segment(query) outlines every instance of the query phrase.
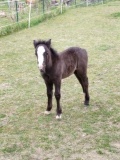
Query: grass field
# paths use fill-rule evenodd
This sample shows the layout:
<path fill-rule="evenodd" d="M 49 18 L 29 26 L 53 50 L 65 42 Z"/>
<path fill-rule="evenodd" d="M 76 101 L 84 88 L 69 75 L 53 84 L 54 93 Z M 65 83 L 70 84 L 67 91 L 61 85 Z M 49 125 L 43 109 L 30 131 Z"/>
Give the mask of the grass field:
<path fill-rule="evenodd" d="M 59 16 L 48 20 L 40 24 L 35 27 L 18 32 L 0 39 L 0 160 L 89 160 L 119 160 L 120 154 L 120 0 L 103 5 L 71 9 Z M 54 98 L 52 114 L 48 116 L 43 115 L 46 108 L 46 90 L 43 80 L 40 76 L 37 66 L 32 41 L 39 38 L 44 39 L 52 38 L 53 47 L 59 51 L 71 46 L 79 46 L 87 49 L 89 56 L 88 74 L 89 80 L 89 90 L 91 99 L 89 108 L 85 108 L 83 104 L 84 98 L 81 87 L 74 75 L 62 81 L 62 96 L 61 101 L 63 109 L 62 121 L 57 121 L 55 118 L 56 103 Z"/>

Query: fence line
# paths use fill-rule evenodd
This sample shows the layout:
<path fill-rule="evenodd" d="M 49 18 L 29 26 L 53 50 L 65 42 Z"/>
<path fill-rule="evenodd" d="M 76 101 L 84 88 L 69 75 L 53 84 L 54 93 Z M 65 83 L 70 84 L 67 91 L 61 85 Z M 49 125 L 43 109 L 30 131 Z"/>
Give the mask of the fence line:
<path fill-rule="evenodd" d="M 59 8 L 61 13 L 63 12 L 63 8 L 67 8 L 68 7 L 81 5 L 82 6 L 87 6 L 95 4 L 103 4 L 105 0 L 25 0 L 28 2 L 26 3 L 25 1 L 21 0 L 10 0 L 8 1 L 4 1 L 0 2 L 0 30 L 8 26 L 11 26 L 18 23 L 25 21 L 27 21 L 29 28 L 31 25 L 31 21 L 33 17 L 38 17 L 46 13 L 50 12 Z"/>

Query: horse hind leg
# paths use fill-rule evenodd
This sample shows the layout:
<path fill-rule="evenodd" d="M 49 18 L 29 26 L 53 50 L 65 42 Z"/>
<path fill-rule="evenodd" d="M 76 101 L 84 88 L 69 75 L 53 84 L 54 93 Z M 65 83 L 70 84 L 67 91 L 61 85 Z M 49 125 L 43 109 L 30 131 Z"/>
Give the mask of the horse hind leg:
<path fill-rule="evenodd" d="M 89 86 L 88 81 L 88 77 L 86 76 L 84 77 L 83 75 L 82 80 L 84 87 L 85 99 L 84 103 L 85 105 L 89 105 L 89 101 L 90 99 L 88 89 L 88 84 Z"/>
<path fill-rule="evenodd" d="M 85 105 L 89 105 L 89 101 L 90 99 L 88 89 L 88 77 L 85 75 L 81 75 L 78 71 L 74 71 L 76 72 L 74 73 L 81 85 L 84 93 L 85 95 L 85 99 L 84 103 Z"/>
<path fill-rule="evenodd" d="M 83 86 L 82 80 L 77 71 L 74 72 L 74 73 L 76 77 L 81 85 L 84 93 L 85 93 L 84 88 L 84 84 Z"/>

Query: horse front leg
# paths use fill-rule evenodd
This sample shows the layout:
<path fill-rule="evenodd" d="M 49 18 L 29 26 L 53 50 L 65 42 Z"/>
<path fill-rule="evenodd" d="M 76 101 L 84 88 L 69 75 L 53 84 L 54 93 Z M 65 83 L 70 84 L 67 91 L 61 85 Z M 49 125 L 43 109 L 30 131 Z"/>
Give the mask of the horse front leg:
<path fill-rule="evenodd" d="M 53 83 L 46 83 L 47 91 L 48 102 L 47 103 L 47 108 L 45 112 L 46 115 L 50 114 L 50 112 L 52 108 L 52 103 L 53 89 Z"/>
<path fill-rule="evenodd" d="M 56 117 L 56 119 L 61 119 L 62 109 L 60 103 L 61 93 L 60 92 L 61 86 L 61 82 L 57 82 L 56 84 L 55 82 L 55 96 L 57 104 Z"/>

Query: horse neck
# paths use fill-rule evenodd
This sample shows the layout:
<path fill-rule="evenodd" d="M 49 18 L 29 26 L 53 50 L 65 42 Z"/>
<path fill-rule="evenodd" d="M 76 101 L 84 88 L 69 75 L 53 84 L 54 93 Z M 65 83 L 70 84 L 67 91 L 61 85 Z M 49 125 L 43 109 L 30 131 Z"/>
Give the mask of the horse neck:
<path fill-rule="evenodd" d="M 52 48 L 50 48 L 50 52 L 47 62 L 47 71 L 50 71 L 53 66 L 54 68 L 57 63 L 59 59 L 59 56 L 56 51 Z"/>
<path fill-rule="evenodd" d="M 51 53 L 51 57 L 52 61 L 58 60 L 59 59 L 59 55 L 58 55 L 57 51 L 52 48 L 50 48 Z"/>

